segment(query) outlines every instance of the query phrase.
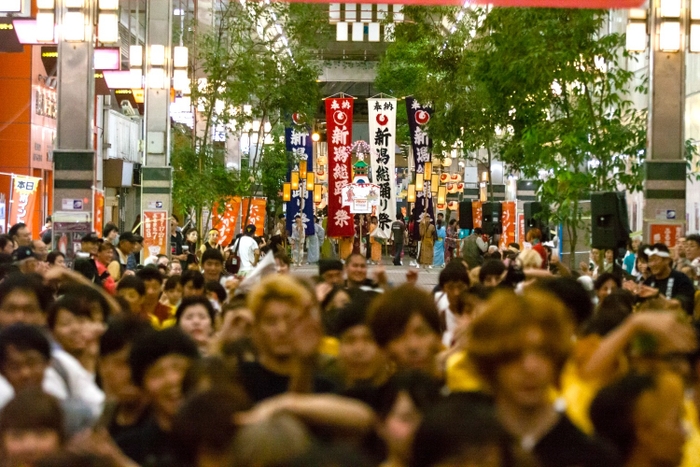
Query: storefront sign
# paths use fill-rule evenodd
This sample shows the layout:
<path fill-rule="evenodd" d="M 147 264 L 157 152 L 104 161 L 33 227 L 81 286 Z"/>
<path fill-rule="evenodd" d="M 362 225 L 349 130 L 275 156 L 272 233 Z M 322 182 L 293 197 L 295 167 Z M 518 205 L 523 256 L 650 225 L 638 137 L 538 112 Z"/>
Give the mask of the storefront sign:
<path fill-rule="evenodd" d="M 12 190 L 10 212 L 8 225 L 12 226 L 17 223 L 23 223 L 31 225 L 34 214 L 34 210 L 40 178 L 24 176 L 13 175 L 12 180 Z"/>
<path fill-rule="evenodd" d="M 144 240 L 143 257 L 144 260 L 151 256 L 156 256 L 160 254 L 167 254 L 167 248 L 169 240 L 166 237 L 168 218 L 168 213 L 164 210 L 145 210 L 143 213 L 142 227 Z"/>
<path fill-rule="evenodd" d="M 649 244 L 662 243 L 671 248 L 675 247 L 677 244 L 679 239 L 683 236 L 682 231 L 683 227 L 683 223 L 654 223 L 649 225 Z"/>

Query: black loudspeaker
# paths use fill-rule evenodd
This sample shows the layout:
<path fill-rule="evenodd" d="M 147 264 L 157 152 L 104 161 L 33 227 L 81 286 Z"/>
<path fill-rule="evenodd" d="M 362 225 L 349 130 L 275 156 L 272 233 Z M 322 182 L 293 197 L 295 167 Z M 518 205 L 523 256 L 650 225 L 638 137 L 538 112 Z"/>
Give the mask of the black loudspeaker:
<path fill-rule="evenodd" d="M 591 194 L 591 216 L 592 238 L 591 247 L 599 249 L 610 249 L 625 248 L 630 233 L 626 201 L 624 193 L 620 192 L 600 192 Z"/>
<path fill-rule="evenodd" d="M 488 235 L 501 234 L 502 229 L 501 225 L 502 213 L 502 204 L 497 202 L 482 203 L 482 229 L 484 233 Z"/>
<path fill-rule="evenodd" d="M 463 201 L 459 203 L 459 209 L 458 213 L 459 225 L 460 229 L 473 229 L 473 214 L 472 201 Z"/>
<path fill-rule="evenodd" d="M 525 234 L 527 234 L 530 229 L 537 228 L 546 236 L 547 232 L 545 232 L 546 228 L 546 222 L 542 219 L 541 214 L 543 210 L 541 202 L 524 202 L 524 222 Z"/>

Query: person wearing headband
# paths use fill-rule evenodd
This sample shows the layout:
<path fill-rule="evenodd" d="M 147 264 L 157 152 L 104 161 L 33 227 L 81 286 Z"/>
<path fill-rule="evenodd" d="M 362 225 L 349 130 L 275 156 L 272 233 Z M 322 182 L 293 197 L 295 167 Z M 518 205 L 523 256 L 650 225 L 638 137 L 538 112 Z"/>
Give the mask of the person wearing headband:
<path fill-rule="evenodd" d="M 688 314 L 692 315 L 694 304 L 694 298 L 695 290 L 691 281 L 688 276 L 679 271 L 672 269 L 672 259 L 669 248 L 664 244 L 660 243 L 656 243 L 645 249 L 644 253 L 648 256 L 648 264 L 651 274 L 643 283 L 646 286 L 656 290 L 657 294 L 662 295 L 669 299 L 674 299 L 679 301 Z"/>
<path fill-rule="evenodd" d="M 219 243 L 219 231 L 216 229 L 211 229 L 208 233 L 207 239 L 200 248 L 200 258 L 203 253 L 208 250 L 212 249 L 216 249 L 220 251 L 223 256 L 224 252 L 223 247 Z"/>

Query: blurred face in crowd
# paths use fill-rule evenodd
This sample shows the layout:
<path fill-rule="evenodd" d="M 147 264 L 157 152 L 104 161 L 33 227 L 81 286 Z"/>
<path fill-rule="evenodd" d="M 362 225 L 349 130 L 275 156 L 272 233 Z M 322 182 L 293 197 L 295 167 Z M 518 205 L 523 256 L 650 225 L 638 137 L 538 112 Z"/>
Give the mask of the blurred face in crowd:
<path fill-rule="evenodd" d="M 18 247 L 28 246 L 29 248 L 32 244 L 31 234 L 29 230 L 26 226 L 18 229 L 16 236 L 14 239 Z"/>
<path fill-rule="evenodd" d="M 129 353 L 132 346 L 128 345 L 122 349 L 105 356 L 101 356 L 99 362 L 98 369 L 102 383 L 102 387 L 108 399 L 126 403 L 139 401 L 142 397 L 142 392 L 132 381 L 129 363 Z"/>
<path fill-rule="evenodd" d="M 618 289 L 617 285 L 615 281 L 609 278 L 596 292 L 600 304 L 603 299 L 611 294 Z"/>
<path fill-rule="evenodd" d="M 191 243 L 196 243 L 198 239 L 198 234 L 196 230 L 191 230 L 187 235 L 187 241 Z"/>
<path fill-rule="evenodd" d="M 169 272 L 171 276 L 174 275 L 181 275 L 182 273 L 182 266 L 180 262 L 178 261 L 172 261 L 170 265 L 170 267 Z"/>
<path fill-rule="evenodd" d="M 276 268 L 276 272 L 280 274 L 288 274 L 290 270 L 289 265 L 283 261 L 278 258 L 275 258 Z"/>
<path fill-rule="evenodd" d="M 19 262 L 18 265 L 19 270 L 24 274 L 30 274 L 38 272 L 39 262 L 35 257 L 29 257 Z"/>
<path fill-rule="evenodd" d="M 460 296 L 468 287 L 464 282 L 460 281 L 450 281 L 443 286 L 443 290 L 447 296 L 451 311 L 452 310 L 456 310 L 458 305 L 458 299 Z"/>
<path fill-rule="evenodd" d="M 595 263 L 597 263 L 599 259 L 600 252 L 598 249 L 592 248 L 590 254 L 590 260 Z"/>
<path fill-rule="evenodd" d="M 402 334 L 388 343 L 386 349 L 389 355 L 400 369 L 412 369 L 421 370 L 429 374 L 433 374 L 435 370 L 436 360 L 436 356 L 440 348 L 440 336 L 438 336 L 419 313 L 414 313 L 407 323 L 405 328 Z"/>
<path fill-rule="evenodd" d="M 607 249 L 609 250 L 605 250 L 605 260 L 607 263 L 611 263 L 613 260 L 613 256 L 614 254 L 613 250 Z"/>
<path fill-rule="evenodd" d="M 350 328 L 343 333 L 340 337 L 340 341 L 338 358 L 346 372 L 347 378 L 353 381 L 360 380 L 367 380 L 374 377 L 381 371 L 383 363 L 382 354 L 372 334 L 370 329 L 367 325 L 361 324 Z"/>
<path fill-rule="evenodd" d="M 114 243 L 118 235 L 118 231 L 116 230 L 112 230 L 107 234 L 106 241 L 108 241 L 110 243 Z"/>
<path fill-rule="evenodd" d="M 636 267 L 640 274 L 645 274 L 648 270 L 648 262 L 643 259 L 639 257 L 638 256 L 636 263 Z"/>
<path fill-rule="evenodd" d="M 65 256 L 59 255 L 55 258 L 53 265 L 54 266 L 64 268 L 66 268 Z"/>
<path fill-rule="evenodd" d="M 210 281 L 218 281 L 221 277 L 223 270 L 223 262 L 213 259 L 209 259 L 203 263 L 203 273 L 205 280 Z"/>
<path fill-rule="evenodd" d="M 46 428 L 37 428 L 35 429 L 9 429 L 4 433 L 1 441 L 2 445 L 0 452 L 5 457 L 6 465 L 13 466 L 29 466 L 34 465 L 43 458 L 59 450 L 61 443 L 59 434 L 54 430 Z"/>
<path fill-rule="evenodd" d="M 218 243 L 219 233 L 217 230 L 213 230 L 209 232 L 208 237 L 208 241 L 211 245 L 215 245 Z"/>
<path fill-rule="evenodd" d="M 180 302 L 183 294 L 182 289 L 182 285 L 181 287 L 178 283 L 174 288 L 164 291 L 164 294 L 167 296 L 169 304 L 174 306 Z"/>
<path fill-rule="evenodd" d="M 184 284 L 182 291 L 182 298 L 193 296 L 204 295 L 204 288 L 198 288 L 200 289 L 195 288 L 193 281 L 189 281 Z"/>
<path fill-rule="evenodd" d="M 360 283 L 367 279 L 367 268 L 366 259 L 358 255 L 353 255 L 349 261 L 346 265 L 346 269 L 347 277 L 348 281 L 356 283 Z"/>
<path fill-rule="evenodd" d="M 144 281 L 145 291 L 146 289 L 146 294 L 143 301 L 151 303 L 156 301 L 159 299 L 162 289 L 162 284 L 160 280 L 154 279 L 149 279 Z"/>
<path fill-rule="evenodd" d="M 99 246 L 100 244 L 96 242 L 91 242 L 85 241 L 81 243 L 81 249 L 82 251 L 91 255 L 96 255 L 98 252 Z"/>
<path fill-rule="evenodd" d="M 91 321 L 89 318 L 82 316 L 77 316 L 66 309 L 62 307 L 57 313 L 54 327 L 52 331 L 53 336 L 66 352 L 73 354 L 80 353 L 86 350 L 88 344 L 89 332 Z"/>
<path fill-rule="evenodd" d="M 502 276 L 500 275 L 487 275 L 484 279 L 482 283 L 482 285 L 486 286 L 487 287 L 496 287 L 502 280 Z"/>
<path fill-rule="evenodd" d="M 171 218 L 170 226 L 171 228 L 171 235 L 175 235 L 176 232 L 179 225 L 179 224 L 176 218 Z"/>
<path fill-rule="evenodd" d="M 278 359 L 282 359 L 290 357 L 293 351 L 292 340 L 290 335 L 293 325 L 303 314 L 302 310 L 290 303 L 278 300 L 271 300 L 266 305 L 257 319 L 253 328 L 256 343 L 260 353 Z"/>
<path fill-rule="evenodd" d="M 36 240 L 33 242 L 34 246 L 34 253 L 39 261 L 46 261 L 49 252 L 48 247 L 42 240 Z"/>
<path fill-rule="evenodd" d="M 522 409 L 536 409 L 549 402 L 548 395 L 549 388 L 553 385 L 556 376 L 554 363 L 547 355 L 544 346 L 544 334 L 538 326 L 530 326 L 523 334 L 523 347 L 520 353 L 512 356 L 510 360 L 502 363 L 496 371 L 496 398 L 506 400 Z"/>
<path fill-rule="evenodd" d="M 386 443 L 389 453 L 396 458 L 403 459 L 407 461 L 410 459 L 410 449 L 416 431 L 422 419 L 422 415 L 407 392 L 401 391 L 398 395 L 391 410 L 380 427 L 379 434 Z"/>
<path fill-rule="evenodd" d="M 183 401 L 183 391 L 182 384 L 185 376 L 191 365 L 191 360 L 187 357 L 175 354 L 171 354 L 160 358 L 152 365 L 147 370 L 144 376 L 143 384 L 143 388 L 150 400 L 153 408 L 156 414 L 165 417 L 172 418 L 180 407 Z"/>
<path fill-rule="evenodd" d="M 13 388 L 15 392 L 29 388 L 41 388 L 43 380 L 44 373 L 49 363 L 44 356 L 37 350 L 32 349 L 26 350 L 20 350 L 12 345 L 7 345 L 7 351 L 6 362 L 4 366 L 0 371 Z"/>
<path fill-rule="evenodd" d="M 239 339 L 243 337 L 248 337 L 251 335 L 254 319 L 252 312 L 248 308 L 240 307 L 235 309 L 225 312 L 219 336 L 224 340 L 231 342 Z"/>
<path fill-rule="evenodd" d="M 338 285 L 342 285 L 344 280 L 343 274 L 343 270 L 330 270 L 325 272 L 322 276 L 323 281 L 328 284 L 332 286 Z"/>
<path fill-rule="evenodd" d="M 124 288 L 117 291 L 117 295 L 125 299 L 128 303 L 130 307 L 131 312 L 137 314 L 141 312 L 142 306 L 144 301 L 144 297 L 139 294 L 137 290 L 130 288 Z"/>
<path fill-rule="evenodd" d="M 650 255 L 648 262 L 648 266 L 653 276 L 658 277 L 662 276 L 666 274 L 670 273 L 672 259 L 668 258 L 664 258 L 657 255 Z"/>
<path fill-rule="evenodd" d="M 167 257 L 166 256 L 162 256 L 158 258 L 156 262 L 156 266 L 165 266 L 166 268 L 169 267 L 169 261 Z"/>
<path fill-rule="evenodd" d="M 128 256 L 129 255 L 134 251 L 136 242 L 122 241 L 120 241 L 118 247 L 122 252 L 123 254 Z"/>
<path fill-rule="evenodd" d="M 105 244 L 100 246 L 97 255 L 97 261 L 104 265 L 109 265 L 113 261 L 114 257 L 114 253 L 112 248 L 109 244 Z"/>
<path fill-rule="evenodd" d="M 700 245 L 696 242 L 692 240 L 687 240 L 685 243 L 686 258 L 691 261 L 699 257 L 700 257 Z"/>
<path fill-rule="evenodd" d="M 7 295 L 0 305 L 0 328 L 2 328 L 18 322 L 40 326 L 45 325 L 45 317 L 41 310 L 39 302 L 36 296 L 29 291 L 21 289 L 16 289 Z"/>
<path fill-rule="evenodd" d="M 200 304 L 195 304 L 186 308 L 181 316 L 179 325 L 184 332 L 191 336 L 194 341 L 199 345 L 206 344 L 213 332 L 213 324 L 206 308 Z"/>

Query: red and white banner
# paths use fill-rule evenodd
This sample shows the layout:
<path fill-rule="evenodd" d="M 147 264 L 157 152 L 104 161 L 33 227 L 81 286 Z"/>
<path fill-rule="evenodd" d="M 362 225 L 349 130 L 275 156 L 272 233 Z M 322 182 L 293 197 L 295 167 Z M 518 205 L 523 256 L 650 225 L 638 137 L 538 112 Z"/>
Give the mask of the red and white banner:
<path fill-rule="evenodd" d="M 660 222 L 658 223 L 653 223 L 648 225 L 649 233 L 649 244 L 662 243 L 671 248 L 675 247 L 682 236 L 683 223 L 666 223 Z"/>
<path fill-rule="evenodd" d="M 167 225 L 169 221 L 169 217 L 167 212 L 163 210 L 144 210 L 143 215 L 142 227 L 144 240 L 143 257 L 144 260 L 151 256 L 156 256 L 160 254 L 167 254 L 167 248 L 169 241 L 166 237 L 166 233 Z"/>
<path fill-rule="evenodd" d="M 374 183 L 379 186 L 380 203 L 377 212 L 379 227 L 389 239 L 391 232 L 391 225 L 396 217 L 395 157 L 396 123 L 396 110 L 397 100 L 393 98 L 383 99 L 368 99 L 369 117 L 369 130 L 371 154 L 371 166 Z"/>
<path fill-rule="evenodd" d="M 102 235 L 104 215 L 104 192 L 100 190 L 93 190 L 94 195 L 93 206 L 94 211 L 93 216 L 93 228 L 97 235 L 101 237 Z"/>
<path fill-rule="evenodd" d="M 18 223 L 23 223 L 31 225 L 33 219 L 38 187 L 41 178 L 32 177 L 26 176 L 12 175 L 12 194 L 10 206 L 10 213 L 8 223 L 8 227 Z"/>
<path fill-rule="evenodd" d="M 483 218 L 482 209 L 482 201 L 472 201 L 472 208 L 473 228 L 482 228 L 482 222 Z"/>
<path fill-rule="evenodd" d="M 221 212 L 219 207 L 216 203 L 212 210 L 212 226 L 219 231 L 219 245 L 228 246 L 235 237 L 236 233 L 236 227 L 241 207 L 241 197 L 230 197 Z"/>
<path fill-rule="evenodd" d="M 500 238 L 499 247 L 502 250 L 507 249 L 508 245 L 516 241 L 516 224 L 517 220 L 516 215 L 516 203 L 513 201 L 507 201 L 502 203 L 502 216 L 501 220 L 502 228 L 502 233 Z"/>
<path fill-rule="evenodd" d="M 254 197 L 251 204 L 250 198 L 244 198 L 242 204 L 241 218 L 242 230 L 248 225 L 253 224 L 256 228 L 256 236 L 262 236 L 265 228 L 266 212 L 266 198 Z M 246 214 L 248 218 L 246 223 Z"/>
<path fill-rule="evenodd" d="M 327 237 L 353 237 L 355 232 L 353 218 L 348 207 L 342 207 L 342 189 L 351 182 L 352 166 L 352 159 L 350 148 L 352 141 L 353 98 L 328 98 L 325 100 L 327 125 L 329 176 L 328 214 Z"/>

